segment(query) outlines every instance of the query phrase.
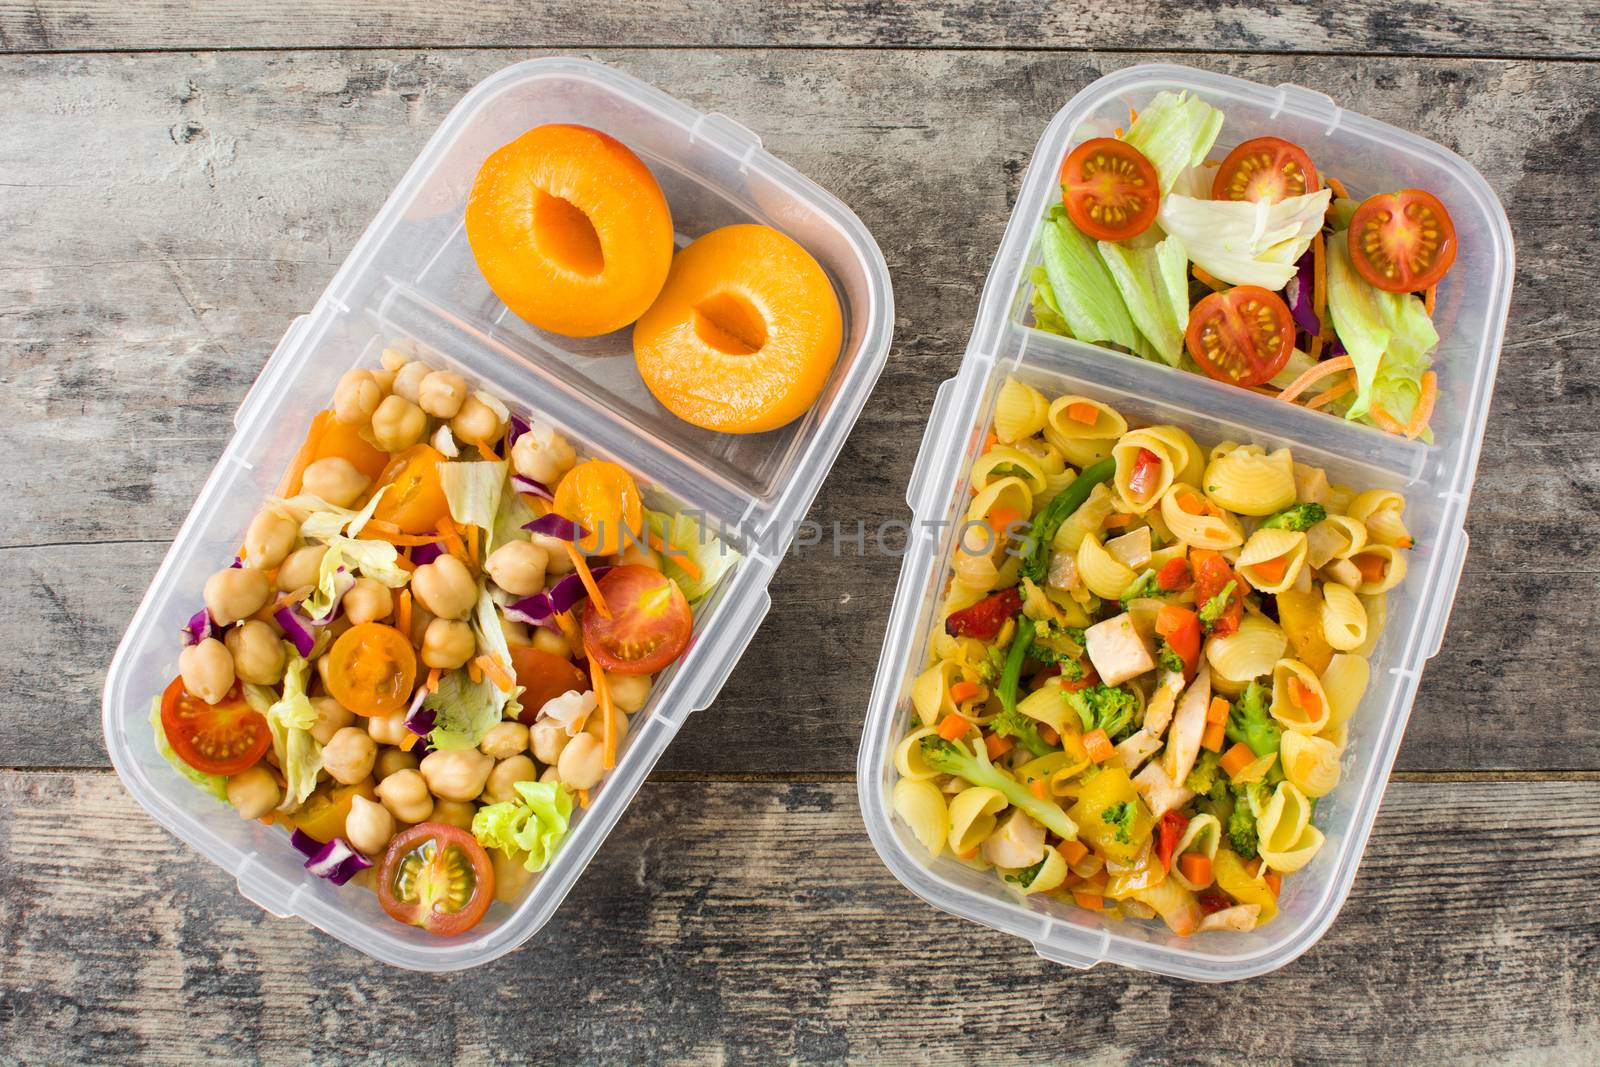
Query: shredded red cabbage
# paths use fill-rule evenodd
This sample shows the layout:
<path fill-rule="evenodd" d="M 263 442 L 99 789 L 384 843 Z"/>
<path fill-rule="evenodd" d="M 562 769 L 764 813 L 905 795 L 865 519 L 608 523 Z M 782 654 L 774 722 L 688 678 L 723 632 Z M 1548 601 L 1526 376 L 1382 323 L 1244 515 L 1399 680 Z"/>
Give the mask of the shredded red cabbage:
<path fill-rule="evenodd" d="M 437 713 L 435 709 L 422 707 L 429 693 L 426 687 L 419 687 L 409 708 L 404 723 L 406 729 L 420 738 L 426 738 L 435 726 Z"/>
<path fill-rule="evenodd" d="M 291 641 L 302 658 L 309 658 L 316 643 L 316 636 L 313 630 L 313 624 L 292 607 L 286 605 L 274 612 L 274 618 L 283 629 L 287 638 Z"/>
<path fill-rule="evenodd" d="M 513 413 L 509 415 L 506 442 L 507 454 L 521 436 L 530 430 L 530 424 L 519 415 Z"/>
<path fill-rule="evenodd" d="M 522 528 L 538 534 L 575 542 L 588 536 L 588 531 L 578 523 L 554 512 L 550 512 L 525 524 Z"/>
<path fill-rule="evenodd" d="M 587 595 L 586 588 L 578 574 L 569 574 L 545 592 L 549 599 L 553 611 L 558 614 L 568 612 Z M 608 566 L 590 568 L 591 577 L 597 582 L 605 576 L 612 568 Z"/>
<path fill-rule="evenodd" d="M 1334 339 L 1324 352 L 1323 357 L 1326 360 L 1349 354 L 1340 340 L 1335 335 Z"/>
<path fill-rule="evenodd" d="M 516 621 L 545 626 L 560 631 L 554 622 L 554 616 L 572 610 L 587 594 L 584 584 L 578 574 L 571 574 L 566 576 L 549 589 L 517 601 L 501 609 L 506 617 Z M 591 575 L 597 582 L 613 568 L 607 566 L 591 568 Z"/>
<path fill-rule="evenodd" d="M 420 566 L 433 562 L 446 551 L 439 542 L 431 542 L 416 546 L 411 549 L 410 558 L 413 564 Z"/>
<path fill-rule="evenodd" d="M 1297 263 L 1297 274 L 1290 279 L 1283 291 L 1284 298 L 1297 325 L 1313 338 L 1321 333 L 1322 325 L 1313 308 L 1313 253 L 1307 251 Z"/>
<path fill-rule="evenodd" d="M 541 482 L 521 475 L 512 475 L 511 484 L 516 491 L 536 496 L 546 501 L 553 502 L 554 495 L 551 489 Z"/>
<path fill-rule="evenodd" d="M 192 646 L 217 635 L 217 629 L 211 619 L 207 609 L 203 608 L 191 617 L 182 629 L 184 646 Z"/>
<path fill-rule="evenodd" d="M 308 858 L 304 865 L 305 869 L 338 885 L 344 885 L 360 870 L 371 867 L 372 863 L 340 838 L 336 837 L 324 844 L 297 828 L 291 835 L 292 845 Z"/>

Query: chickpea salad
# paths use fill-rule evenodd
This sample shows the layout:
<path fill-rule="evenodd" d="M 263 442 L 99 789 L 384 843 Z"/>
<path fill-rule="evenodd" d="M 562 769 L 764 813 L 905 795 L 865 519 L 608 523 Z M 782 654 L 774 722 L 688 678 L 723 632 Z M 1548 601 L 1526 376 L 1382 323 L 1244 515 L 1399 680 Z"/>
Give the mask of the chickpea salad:
<path fill-rule="evenodd" d="M 556 429 L 513 413 L 502 400 L 400 348 L 388 348 L 377 367 L 346 371 L 327 410 L 319 412 L 279 488 L 253 516 L 236 558 L 205 581 L 202 608 L 183 626 L 178 675 L 152 701 L 151 723 L 158 750 L 180 773 L 246 818 L 282 827 L 316 876 L 373 890 L 387 915 L 442 937 L 475 927 L 495 900 L 514 905 L 548 863 L 616 763 L 634 717 L 649 704 L 653 677 L 678 659 L 690 642 L 696 609 L 739 556 L 686 514 L 651 510 L 630 472 L 613 462 L 585 457 Z"/>

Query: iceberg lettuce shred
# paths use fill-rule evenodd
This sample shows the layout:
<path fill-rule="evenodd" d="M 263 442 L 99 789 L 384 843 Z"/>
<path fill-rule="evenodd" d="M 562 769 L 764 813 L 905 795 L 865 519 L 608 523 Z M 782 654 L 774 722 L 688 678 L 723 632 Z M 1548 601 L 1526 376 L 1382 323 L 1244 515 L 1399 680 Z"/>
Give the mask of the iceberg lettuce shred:
<path fill-rule="evenodd" d="M 434 748 L 442 750 L 463 750 L 477 747 L 491 728 L 501 721 L 503 709 L 507 703 L 506 696 L 486 677 L 476 683 L 472 681 L 465 670 L 457 669 L 444 674 L 439 681 L 438 689 L 425 698 L 422 707 L 435 711 L 435 726 L 428 738 Z"/>
<path fill-rule="evenodd" d="M 1346 231 L 1335 232 L 1328 240 L 1328 307 L 1336 333 L 1354 363 L 1358 391 L 1345 417 L 1355 419 L 1368 415 L 1375 401 L 1392 419 L 1407 423 L 1421 394 L 1420 378 L 1431 366 L 1431 353 L 1440 339 L 1421 299 L 1410 293 L 1390 293 L 1374 287 L 1356 272 L 1348 254 Z"/>
<path fill-rule="evenodd" d="M 306 693 L 311 664 L 297 652 L 292 644 L 284 642 L 287 663 L 281 696 L 270 687 L 251 684 L 243 686 L 247 702 L 267 719 L 275 754 L 286 781 L 285 794 L 278 810 L 287 812 L 297 810 L 315 788 L 318 775 L 323 765 L 323 747 L 310 733 L 318 717 Z"/>
<path fill-rule="evenodd" d="M 1163 197 L 1157 219 L 1164 232 L 1179 239 L 1191 260 L 1219 280 L 1235 285 L 1256 285 L 1277 292 L 1296 274 L 1297 263 L 1321 228 L 1331 193 L 1325 189 L 1271 203 L 1244 201 L 1222 201 L 1173 195 Z"/>
<path fill-rule="evenodd" d="M 1164 91 L 1157 94 L 1130 125 L 1123 139 L 1142 153 L 1156 169 L 1163 195 L 1170 192 L 1184 172 L 1204 161 L 1223 126 L 1224 114 L 1198 97 L 1185 92 Z"/>
<path fill-rule="evenodd" d="M 452 462 L 439 464 L 440 479 L 449 507 L 451 518 L 459 524 L 476 526 L 487 531 L 494 531 L 507 476 L 507 465 L 504 461 Z"/>
<path fill-rule="evenodd" d="M 1178 238 L 1170 236 L 1151 247 L 1139 248 L 1123 243 L 1100 241 L 1098 248 L 1134 323 L 1156 353 L 1169 365 L 1176 366 L 1183 356 L 1189 313 L 1187 257 L 1183 244 Z"/>
<path fill-rule="evenodd" d="M 514 860 L 521 854 L 525 870 L 538 873 L 546 868 L 569 827 L 572 810 L 572 794 L 560 782 L 520 781 L 512 786 L 520 799 L 488 805 L 479 809 L 472 820 L 472 833 L 484 848 L 500 848 Z"/>
<path fill-rule="evenodd" d="M 1048 212 L 1041 233 L 1041 243 L 1044 265 L 1059 312 L 1073 337 L 1086 342 L 1109 341 L 1141 355 L 1149 355 L 1151 350 L 1134 324 L 1121 295 L 1095 243 L 1075 227 L 1061 206 L 1055 205 Z"/>
<path fill-rule="evenodd" d="M 226 777 L 203 772 L 191 766 L 176 754 L 165 735 L 161 719 L 162 696 L 158 695 L 152 698 L 150 721 L 157 751 L 180 774 L 220 801 L 227 803 Z"/>
<path fill-rule="evenodd" d="M 675 581 L 689 602 L 694 603 L 708 594 L 716 584 L 740 559 L 741 555 L 688 514 L 646 511 L 644 518 L 650 530 L 669 550 L 661 554 L 664 574 Z M 699 575 L 695 577 L 680 563 L 684 560 L 692 561 Z"/>

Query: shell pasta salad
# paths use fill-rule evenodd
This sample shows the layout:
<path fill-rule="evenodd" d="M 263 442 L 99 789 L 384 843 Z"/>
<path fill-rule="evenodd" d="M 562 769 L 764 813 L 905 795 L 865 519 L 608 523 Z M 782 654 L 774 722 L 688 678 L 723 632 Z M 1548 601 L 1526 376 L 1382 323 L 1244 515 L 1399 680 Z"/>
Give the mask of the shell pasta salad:
<path fill-rule="evenodd" d="M 1297 462 L 1291 452 L 1221 441 L 1207 451 L 1177 425 L 1132 426 L 1111 407 L 1085 396 L 1047 397 L 1010 378 L 999 391 L 992 432 L 970 470 L 971 496 L 928 666 L 912 683 L 913 727 L 897 747 L 893 806 L 929 853 L 990 870 L 1017 894 L 1048 894 L 1120 918 L 1161 919 L 1179 936 L 1207 930 L 1247 931 L 1275 917 L 1282 878 L 1307 865 L 1323 843 L 1315 807 L 1338 783 L 1348 721 L 1367 687 L 1368 658 L 1384 624 L 1386 593 L 1404 579 L 1410 540 L 1399 493 L 1331 484 L 1324 470 Z"/>

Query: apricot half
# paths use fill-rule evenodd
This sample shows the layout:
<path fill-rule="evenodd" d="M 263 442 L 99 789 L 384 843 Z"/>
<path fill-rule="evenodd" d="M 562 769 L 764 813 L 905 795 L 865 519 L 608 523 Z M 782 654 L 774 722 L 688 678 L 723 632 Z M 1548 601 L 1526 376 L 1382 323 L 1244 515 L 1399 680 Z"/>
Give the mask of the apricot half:
<path fill-rule="evenodd" d="M 744 224 L 720 228 L 697 239 L 676 256 L 661 294 L 635 325 L 632 343 L 641 377 L 659 402 L 675 415 L 695 425 L 724 432 L 751 433 L 777 428 L 799 417 L 816 401 L 840 352 L 843 316 L 836 294 L 820 264 L 798 242 L 767 226 Z"/>
<path fill-rule="evenodd" d="M 594 336 L 617 330 L 636 320 L 653 302 L 668 275 L 674 244 L 670 210 L 658 184 L 647 166 L 621 142 L 597 130 L 575 125 L 553 124 L 534 128 L 491 154 L 476 175 L 466 208 L 466 233 L 477 263 L 493 292 L 516 314 L 541 329 L 569 336 Z"/>

